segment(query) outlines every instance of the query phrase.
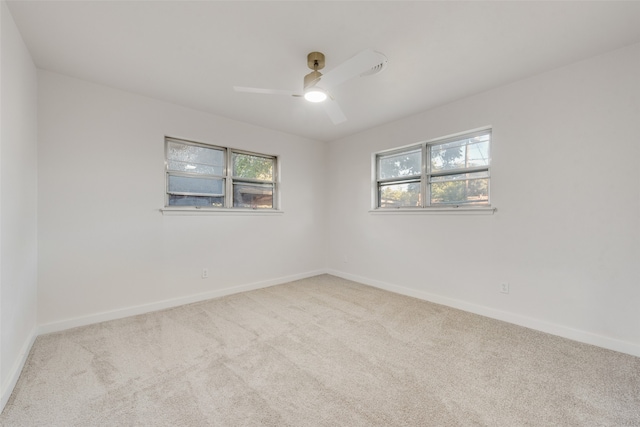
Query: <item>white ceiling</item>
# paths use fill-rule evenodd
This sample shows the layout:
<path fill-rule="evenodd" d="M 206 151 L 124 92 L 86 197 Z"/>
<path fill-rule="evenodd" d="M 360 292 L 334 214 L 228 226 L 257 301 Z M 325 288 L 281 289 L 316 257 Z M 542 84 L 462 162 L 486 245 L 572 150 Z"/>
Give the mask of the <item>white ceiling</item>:
<path fill-rule="evenodd" d="M 640 42 L 640 2 L 589 1 L 549 2 L 422 1 L 418 2 L 318 1 L 279 2 L 211 1 L 7 1 L 9 9 L 38 67 L 249 123 L 324 141 L 332 140 L 477 93 L 633 43 Z M 319 105 L 293 97 L 233 92 L 233 85 L 292 90 L 301 90 L 303 77 L 307 72 L 306 54 L 317 50 L 326 54 L 326 71 L 368 47 L 386 54 L 389 65 L 381 74 L 351 80 L 331 91 L 349 120 L 334 126 Z"/>

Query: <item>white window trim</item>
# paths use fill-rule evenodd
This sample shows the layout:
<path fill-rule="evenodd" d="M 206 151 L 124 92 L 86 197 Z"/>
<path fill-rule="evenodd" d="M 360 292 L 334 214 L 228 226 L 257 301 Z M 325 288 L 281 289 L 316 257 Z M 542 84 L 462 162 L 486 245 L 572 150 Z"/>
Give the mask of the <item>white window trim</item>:
<path fill-rule="evenodd" d="M 498 209 L 491 205 L 491 184 L 489 188 L 489 203 L 484 205 L 474 205 L 470 204 L 454 205 L 445 205 L 414 207 L 382 208 L 378 206 L 378 156 L 382 154 L 391 154 L 395 152 L 401 152 L 408 151 L 414 148 L 444 143 L 462 137 L 479 133 L 488 132 L 492 134 L 490 150 L 493 151 L 493 131 L 491 126 L 486 126 L 421 142 L 393 148 L 372 153 L 371 160 L 371 208 L 368 212 L 372 214 L 391 215 L 440 215 L 444 214 L 463 215 L 493 215 Z M 421 182 L 421 186 L 424 186 L 426 160 L 423 153 Z M 489 172 L 493 166 L 489 164 Z M 422 192 L 426 191 L 423 187 Z"/>
<path fill-rule="evenodd" d="M 457 206 L 439 207 L 415 208 L 380 208 L 369 210 L 371 214 L 392 215 L 441 215 L 445 214 L 462 215 L 493 215 L 497 210 L 497 208 L 489 206 L 465 206 L 455 205 Z"/>
<path fill-rule="evenodd" d="M 280 215 L 285 212 L 281 210 L 267 209 L 231 208 L 233 209 L 225 208 L 181 207 L 165 207 L 158 210 L 165 216 L 182 216 L 205 215 L 263 215 L 267 216 Z"/>

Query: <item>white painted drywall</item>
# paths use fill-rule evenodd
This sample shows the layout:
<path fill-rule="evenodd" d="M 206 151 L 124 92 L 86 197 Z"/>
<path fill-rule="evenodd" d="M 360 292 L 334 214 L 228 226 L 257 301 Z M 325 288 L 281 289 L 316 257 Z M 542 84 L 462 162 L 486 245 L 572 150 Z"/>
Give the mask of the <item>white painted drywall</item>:
<path fill-rule="evenodd" d="M 34 338 L 36 325 L 37 251 L 37 71 L 4 0 L 0 6 L 1 24 L 0 119 L 0 323 L 0 384 L 2 389 L 0 408 L 4 406 L 17 379 Z"/>
<path fill-rule="evenodd" d="M 481 94 L 331 143 L 329 147 L 329 233 L 328 268 L 336 274 L 586 341 L 640 355 L 640 140 L 640 45 L 635 45 Z M 491 199 L 498 211 L 493 215 L 371 215 L 371 153 L 489 125 L 493 127 Z M 509 295 L 498 292 L 500 281 L 510 282 Z"/>
<path fill-rule="evenodd" d="M 129 308 L 139 307 L 142 312 L 160 302 L 179 303 L 202 294 L 217 295 L 250 284 L 268 284 L 283 279 L 317 273 L 325 267 L 324 253 L 326 144 L 237 122 L 49 72 L 39 70 L 39 324 L 69 326 L 68 320 L 81 319 L 78 323 L 101 320 L 100 313 L 132 314 Z M 282 214 L 169 216 L 159 212 L 164 204 L 164 135 L 281 156 Z M 202 268 L 209 269 L 209 278 L 201 279 Z"/>

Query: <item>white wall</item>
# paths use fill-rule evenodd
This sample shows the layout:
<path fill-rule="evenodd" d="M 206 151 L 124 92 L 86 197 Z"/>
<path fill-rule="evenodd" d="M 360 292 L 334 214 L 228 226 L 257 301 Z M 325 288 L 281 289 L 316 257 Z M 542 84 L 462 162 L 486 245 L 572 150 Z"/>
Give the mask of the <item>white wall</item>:
<path fill-rule="evenodd" d="M 325 267 L 324 233 L 326 218 L 322 215 L 325 196 L 326 144 L 240 123 L 45 71 L 39 71 L 39 258 L 38 319 L 45 332 L 95 321 L 112 318 L 316 274 Z M 158 211 L 164 204 L 164 135 L 184 138 L 281 156 L 282 214 L 169 216 Z M 209 268 L 210 279 L 200 278 L 202 268 Z"/>
<path fill-rule="evenodd" d="M 329 147 L 329 268 L 336 274 L 375 285 L 640 356 L 640 143 L 640 44 L 629 47 L 453 103 L 331 143 Z M 488 125 L 493 127 L 492 158 L 492 204 L 499 210 L 493 215 L 385 215 L 368 213 L 371 202 L 371 153 Z M 500 281 L 509 281 L 511 292 L 507 295 L 497 292 Z"/>
<path fill-rule="evenodd" d="M 1 24 L 0 119 L 0 336 L 0 409 L 4 406 L 19 375 L 30 347 L 35 338 L 36 318 L 37 256 L 37 80 L 36 69 L 4 0 L 0 5 Z"/>

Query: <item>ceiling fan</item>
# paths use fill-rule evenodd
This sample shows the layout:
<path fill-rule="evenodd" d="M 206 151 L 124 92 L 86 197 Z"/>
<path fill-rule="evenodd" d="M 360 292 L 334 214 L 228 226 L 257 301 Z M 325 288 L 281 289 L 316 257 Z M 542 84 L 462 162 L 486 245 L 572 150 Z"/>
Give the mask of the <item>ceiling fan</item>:
<path fill-rule="evenodd" d="M 307 65 L 312 71 L 304 76 L 302 93 L 288 90 L 268 89 L 234 86 L 235 91 L 240 92 L 275 95 L 285 95 L 297 97 L 302 97 L 311 102 L 322 102 L 326 113 L 335 125 L 345 121 L 346 117 L 337 103 L 330 93 L 333 88 L 357 76 L 366 76 L 379 73 L 386 67 L 388 60 L 384 55 L 371 49 L 366 49 L 339 65 L 324 74 L 319 71 L 325 67 L 325 55 L 320 52 L 312 52 L 307 55 Z"/>

